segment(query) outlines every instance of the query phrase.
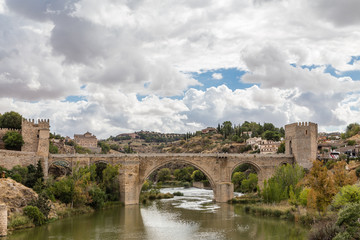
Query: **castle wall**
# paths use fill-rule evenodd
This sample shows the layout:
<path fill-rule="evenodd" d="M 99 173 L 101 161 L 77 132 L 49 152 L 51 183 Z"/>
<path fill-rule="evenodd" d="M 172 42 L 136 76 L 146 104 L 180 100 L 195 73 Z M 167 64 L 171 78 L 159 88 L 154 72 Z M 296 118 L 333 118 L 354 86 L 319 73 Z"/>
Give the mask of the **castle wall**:
<path fill-rule="evenodd" d="M 0 237 L 2 236 L 6 236 L 7 234 L 7 206 L 3 204 L 0 204 Z"/>
<path fill-rule="evenodd" d="M 12 169 L 14 166 L 19 165 L 24 167 L 33 164 L 35 167 L 38 161 L 44 159 L 41 157 L 36 155 L 36 153 L 32 152 L 24 152 L 16 151 L 4 150 L 0 150 L 0 166 L 5 168 L 8 169 Z"/>

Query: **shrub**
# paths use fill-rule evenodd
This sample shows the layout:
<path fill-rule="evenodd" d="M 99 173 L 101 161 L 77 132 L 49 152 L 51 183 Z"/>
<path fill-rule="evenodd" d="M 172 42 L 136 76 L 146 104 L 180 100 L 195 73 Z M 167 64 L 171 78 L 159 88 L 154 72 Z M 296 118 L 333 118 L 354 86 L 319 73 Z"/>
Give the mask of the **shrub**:
<path fill-rule="evenodd" d="M 106 197 L 106 196 L 105 192 L 96 185 L 95 185 L 89 190 L 89 194 L 91 198 L 90 206 L 95 209 L 99 209 L 103 207 Z"/>
<path fill-rule="evenodd" d="M 19 132 L 15 131 L 8 131 L 3 137 L 2 139 L 5 145 L 5 148 L 9 150 L 19 150 L 20 152 L 22 145 L 23 147 L 24 142 L 22 136 Z"/>
<path fill-rule="evenodd" d="M 26 206 L 24 209 L 24 214 L 30 218 L 36 226 L 38 226 L 43 225 L 46 221 L 44 214 L 36 207 L 34 206 Z"/>
<path fill-rule="evenodd" d="M 339 228 L 335 223 L 336 219 L 332 219 L 325 221 L 321 221 L 313 226 L 308 238 L 310 240 L 330 240 L 334 238 L 339 231 L 340 230 Z"/>
<path fill-rule="evenodd" d="M 265 202 L 280 202 L 281 200 L 285 200 L 289 198 L 290 185 L 291 187 L 292 185 L 295 196 L 299 196 L 301 189 L 298 187 L 296 187 L 298 182 L 303 178 L 304 172 L 303 168 L 298 165 L 291 165 L 287 164 L 282 166 L 277 169 L 275 173 L 268 181 L 264 181 L 264 186 L 262 194 Z"/>
<path fill-rule="evenodd" d="M 49 146 L 49 152 L 52 154 L 57 154 L 58 152 L 58 147 L 56 146 L 50 141 Z"/>
<path fill-rule="evenodd" d="M 360 203 L 360 186 L 358 185 L 347 185 L 343 187 L 342 187 L 335 197 L 332 203 L 332 206 L 336 208 L 339 208 L 347 204 L 352 203 Z"/>
<path fill-rule="evenodd" d="M 32 222 L 30 218 L 24 215 L 16 214 L 10 218 L 9 224 L 8 222 L 8 227 L 11 229 L 15 229 L 21 226 L 27 225 L 31 223 Z"/>
<path fill-rule="evenodd" d="M 360 220 L 359 222 L 360 216 L 360 204 L 359 203 L 355 204 L 350 204 L 345 206 L 338 214 L 338 218 L 335 224 L 341 228 L 341 232 L 339 233 L 335 236 L 334 240 L 347 239 L 360 239 Z"/>
<path fill-rule="evenodd" d="M 356 175 L 359 179 L 360 177 L 360 166 L 358 168 L 357 166 L 355 173 L 356 171 Z"/>
<path fill-rule="evenodd" d="M 308 194 L 310 190 L 309 188 L 304 188 L 301 192 L 299 196 L 299 202 L 302 206 L 306 207 L 304 206 L 307 206 L 307 200 Z"/>
<path fill-rule="evenodd" d="M 33 206 L 38 208 L 45 217 L 47 220 L 50 211 L 51 209 L 51 207 L 49 203 L 49 199 L 47 197 L 45 193 L 41 193 L 40 195 L 39 193 L 38 199 L 34 201 L 34 200 L 29 203 L 29 206 Z"/>
<path fill-rule="evenodd" d="M 183 193 L 178 191 L 179 192 L 174 192 L 173 195 L 176 196 L 184 196 L 184 194 Z"/>

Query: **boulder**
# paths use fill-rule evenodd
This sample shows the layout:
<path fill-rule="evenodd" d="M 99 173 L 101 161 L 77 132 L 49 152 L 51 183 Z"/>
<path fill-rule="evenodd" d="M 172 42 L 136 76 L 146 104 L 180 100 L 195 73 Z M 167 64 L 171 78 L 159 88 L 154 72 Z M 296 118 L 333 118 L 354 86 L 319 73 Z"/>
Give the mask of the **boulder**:
<path fill-rule="evenodd" d="M 12 179 L 8 178 L 0 178 L 0 204 L 2 203 L 6 204 L 10 215 L 15 213 L 22 212 L 22 209 L 26 206 L 27 206 L 30 201 L 38 199 L 38 194 L 31 189 L 17 182 Z"/>

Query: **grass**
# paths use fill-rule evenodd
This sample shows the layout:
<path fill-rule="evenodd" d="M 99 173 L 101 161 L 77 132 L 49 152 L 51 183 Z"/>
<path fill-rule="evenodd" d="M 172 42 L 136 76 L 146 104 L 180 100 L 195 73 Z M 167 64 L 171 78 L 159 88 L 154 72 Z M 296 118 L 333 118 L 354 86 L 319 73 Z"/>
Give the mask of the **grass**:
<path fill-rule="evenodd" d="M 35 225 L 31 222 L 33 221 L 26 216 L 18 213 L 11 216 L 9 221 L 8 224 L 8 228 L 9 230 L 13 230 L 27 228 L 34 227 Z"/>

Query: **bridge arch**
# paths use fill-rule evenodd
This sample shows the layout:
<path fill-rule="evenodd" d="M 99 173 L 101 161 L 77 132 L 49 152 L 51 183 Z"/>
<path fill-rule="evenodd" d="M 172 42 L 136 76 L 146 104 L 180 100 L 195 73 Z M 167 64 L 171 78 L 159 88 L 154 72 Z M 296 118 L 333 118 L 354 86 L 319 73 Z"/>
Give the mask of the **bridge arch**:
<path fill-rule="evenodd" d="M 140 197 L 141 189 L 146 180 L 153 172 L 170 163 L 177 163 L 186 164 L 194 167 L 200 170 L 207 178 L 208 179 L 215 196 L 216 192 L 216 187 L 214 178 L 209 173 L 205 168 L 195 162 L 183 159 L 175 158 L 177 159 L 170 159 L 159 163 L 154 165 L 147 169 L 145 169 L 143 177 L 140 177 L 139 182 L 139 184 L 137 188 L 137 199 L 141 198 Z"/>
<path fill-rule="evenodd" d="M 47 173 L 57 177 L 63 176 L 71 173 L 72 171 L 72 163 L 66 160 L 58 160 L 51 163 L 47 170 Z"/>

